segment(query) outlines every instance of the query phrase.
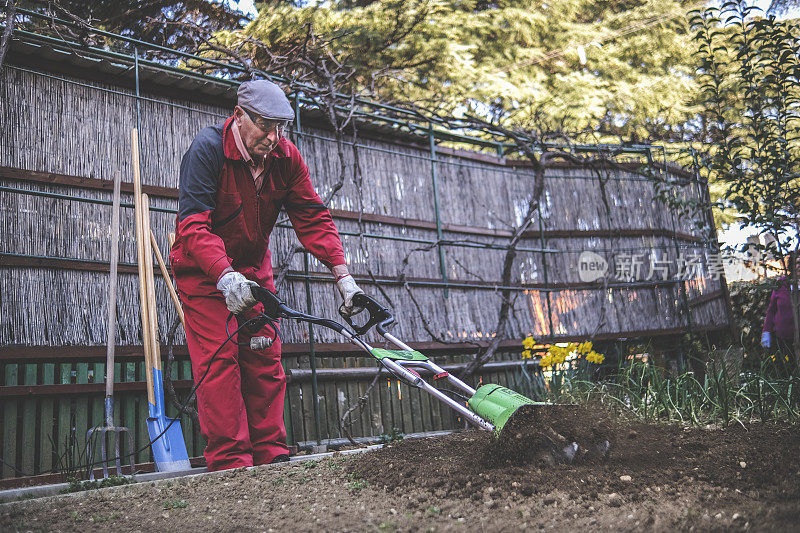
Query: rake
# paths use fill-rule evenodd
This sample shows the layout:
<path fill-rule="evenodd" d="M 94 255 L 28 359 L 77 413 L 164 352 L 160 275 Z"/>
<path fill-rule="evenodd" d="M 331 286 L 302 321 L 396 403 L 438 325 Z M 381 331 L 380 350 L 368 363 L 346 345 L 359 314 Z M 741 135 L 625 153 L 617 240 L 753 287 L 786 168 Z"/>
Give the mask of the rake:
<path fill-rule="evenodd" d="M 103 478 L 108 478 L 109 460 L 106 450 L 106 443 L 109 437 L 113 438 L 115 452 L 114 457 L 116 465 L 116 475 L 122 476 L 120 441 L 123 433 L 127 434 L 131 476 L 134 472 L 133 449 L 133 436 L 127 427 L 114 425 L 114 375 L 116 316 L 117 277 L 119 245 L 120 185 L 121 178 L 119 170 L 115 175 L 112 209 L 111 255 L 107 339 L 106 384 L 106 395 L 104 404 L 105 418 L 105 425 L 91 428 L 87 433 L 87 445 L 86 452 L 89 468 L 89 479 L 94 481 L 94 472 L 95 440 L 100 439 L 100 463 L 102 464 Z"/>

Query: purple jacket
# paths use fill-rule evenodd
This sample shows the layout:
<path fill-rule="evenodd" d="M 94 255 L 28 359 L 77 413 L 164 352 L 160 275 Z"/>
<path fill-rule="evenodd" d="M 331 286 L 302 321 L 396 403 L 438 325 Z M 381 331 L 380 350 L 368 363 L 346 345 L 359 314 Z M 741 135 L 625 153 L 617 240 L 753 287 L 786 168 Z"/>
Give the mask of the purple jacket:
<path fill-rule="evenodd" d="M 763 328 L 763 332 L 770 332 L 778 337 L 789 340 L 793 340 L 794 330 L 794 322 L 791 304 L 791 297 L 788 278 L 784 277 L 779 288 L 773 291 L 771 297 L 766 316 Z"/>

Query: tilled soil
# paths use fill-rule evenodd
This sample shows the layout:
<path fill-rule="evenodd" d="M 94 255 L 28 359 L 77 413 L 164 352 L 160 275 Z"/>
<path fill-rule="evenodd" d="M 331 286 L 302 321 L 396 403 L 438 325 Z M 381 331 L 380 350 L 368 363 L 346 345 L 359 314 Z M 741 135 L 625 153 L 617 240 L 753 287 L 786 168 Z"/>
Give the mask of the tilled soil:
<path fill-rule="evenodd" d="M 0 506 L 0 531 L 281 531 L 416 531 L 553 529 L 558 530 L 722 530 L 797 531 L 800 523 L 800 427 L 781 424 L 759 424 L 708 429 L 612 422 L 599 413 L 550 413 L 535 415 L 539 428 L 548 425 L 563 437 L 586 441 L 609 438 L 613 445 L 606 457 L 587 452 L 572 463 L 551 462 L 520 444 L 520 439 L 545 447 L 544 430 L 519 427 L 495 441 L 489 433 L 473 431 L 437 438 L 402 441 L 380 450 L 354 456 L 337 456 L 318 462 L 295 463 L 114 488 Z"/>

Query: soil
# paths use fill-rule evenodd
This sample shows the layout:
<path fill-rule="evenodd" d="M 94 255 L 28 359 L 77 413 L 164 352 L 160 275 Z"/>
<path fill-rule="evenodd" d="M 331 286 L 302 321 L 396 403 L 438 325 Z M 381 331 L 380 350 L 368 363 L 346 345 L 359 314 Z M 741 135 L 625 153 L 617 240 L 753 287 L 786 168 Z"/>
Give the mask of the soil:
<path fill-rule="evenodd" d="M 487 432 L 468 431 L 443 437 L 400 441 L 379 450 L 352 456 L 334 456 L 318 462 L 293 463 L 132 485 L 27 501 L 0 506 L 0 531 L 190 531 L 371 531 L 468 531 L 472 530 L 507 531 L 524 529 L 579 530 L 797 531 L 800 518 L 800 427 L 783 424 L 732 425 L 726 428 L 693 428 L 614 421 L 595 411 L 533 412 L 510 422 L 498 440 Z M 561 441 L 553 432 L 586 448 L 570 462 L 541 453 Z M 606 440 L 612 441 L 607 455 L 591 447 Z"/>

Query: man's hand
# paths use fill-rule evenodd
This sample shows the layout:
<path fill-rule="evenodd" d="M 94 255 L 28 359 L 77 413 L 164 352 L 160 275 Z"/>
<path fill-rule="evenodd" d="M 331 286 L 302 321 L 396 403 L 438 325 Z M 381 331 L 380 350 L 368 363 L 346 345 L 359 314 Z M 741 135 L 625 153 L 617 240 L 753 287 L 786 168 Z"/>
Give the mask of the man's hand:
<path fill-rule="evenodd" d="M 217 287 L 225 297 L 227 309 L 237 315 L 243 313 L 253 307 L 258 302 L 252 295 L 251 287 L 258 287 L 258 284 L 245 278 L 240 272 L 229 272 L 220 277 L 217 283 Z"/>
<path fill-rule="evenodd" d="M 364 292 L 357 285 L 352 276 L 348 274 L 336 281 L 336 287 L 340 293 L 343 299 L 343 303 L 339 309 L 340 314 L 347 317 L 352 316 L 360 312 L 363 308 L 354 306 L 352 300 L 354 295 Z"/>
<path fill-rule="evenodd" d="M 761 346 L 767 348 L 771 347 L 771 333 L 769 332 L 763 332 L 762 335 L 761 342 Z"/>

